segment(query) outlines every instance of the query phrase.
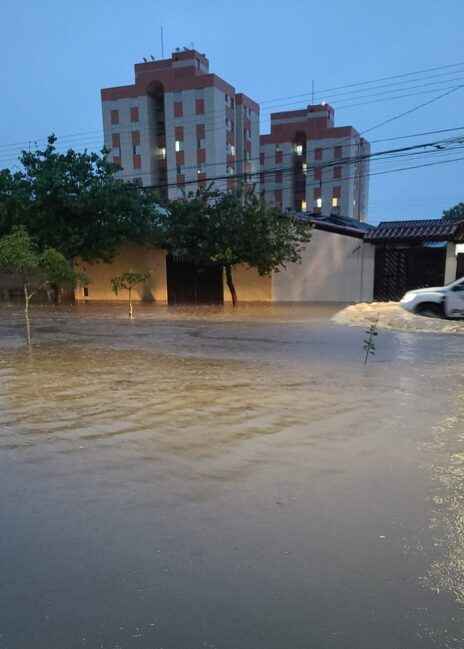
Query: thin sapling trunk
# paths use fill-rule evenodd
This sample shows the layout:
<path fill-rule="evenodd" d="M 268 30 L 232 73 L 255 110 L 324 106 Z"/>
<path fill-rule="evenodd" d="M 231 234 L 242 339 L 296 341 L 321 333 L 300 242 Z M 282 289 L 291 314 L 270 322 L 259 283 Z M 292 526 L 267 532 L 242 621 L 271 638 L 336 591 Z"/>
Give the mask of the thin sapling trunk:
<path fill-rule="evenodd" d="M 134 319 L 134 315 L 132 302 L 131 293 L 132 289 L 130 288 L 128 289 L 129 299 L 129 317 L 132 321 Z"/>
<path fill-rule="evenodd" d="M 233 307 L 237 307 L 237 295 L 233 280 L 232 269 L 231 265 L 227 264 L 225 267 L 226 275 L 226 281 L 231 295 Z"/>
<path fill-rule="evenodd" d="M 29 292 L 27 283 L 24 284 L 25 307 L 24 311 L 25 313 L 26 333 L 26 337 L 28 346 L 32 345 L 31 344 L 31 332 L 30 319 L 29 310 L 30 300 L 33 295 Z"/>

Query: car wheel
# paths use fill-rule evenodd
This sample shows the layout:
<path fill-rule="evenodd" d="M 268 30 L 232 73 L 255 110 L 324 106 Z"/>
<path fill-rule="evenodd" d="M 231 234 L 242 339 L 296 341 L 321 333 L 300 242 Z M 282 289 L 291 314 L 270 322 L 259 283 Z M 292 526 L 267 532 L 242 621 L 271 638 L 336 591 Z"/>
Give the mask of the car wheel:
<path fill-rule="evenodd" d="M 442 318 L 444 315 L 442 305 L 435 303 L 421 303 L 416 307 L 415 312 L 418 315 L 429 317 Z"/>

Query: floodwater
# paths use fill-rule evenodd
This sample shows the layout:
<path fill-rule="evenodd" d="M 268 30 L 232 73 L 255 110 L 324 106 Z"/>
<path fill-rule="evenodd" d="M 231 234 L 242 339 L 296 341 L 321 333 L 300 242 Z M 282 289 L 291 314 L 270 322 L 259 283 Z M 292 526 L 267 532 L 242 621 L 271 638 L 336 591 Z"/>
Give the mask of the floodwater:
<path fill-rule="evenodd" d="M 460 336 L 382 331 L 377 338 L 377 353 L 366 366 L 362 362 L 363 329 L 343 327 L 330 321 L 336 307 L 244 307 L 237 310 L 139 307 L 134 322 L 127 321 L 125 307 L 34 308 L 32 351 L 25 349 L 20 311 L 10 308 L 0 310 L 0 649 L 398 649 L 460 648 L 464 647 L 464 354 Z"/>

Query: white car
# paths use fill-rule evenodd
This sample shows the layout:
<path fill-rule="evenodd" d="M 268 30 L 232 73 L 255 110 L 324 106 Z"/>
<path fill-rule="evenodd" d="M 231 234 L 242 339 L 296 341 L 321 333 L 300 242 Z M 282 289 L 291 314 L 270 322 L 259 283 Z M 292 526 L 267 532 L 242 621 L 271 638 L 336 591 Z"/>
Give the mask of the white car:
<path fill-rule="evenodd" d="M 464 277 L 442 287 L 435 287 L 425 288 L 408 291 L 403 297 L 400 302 L 400 306 L 409 311 L 420 315 L 429 316 L 453 318 L 464 318 Z"/>

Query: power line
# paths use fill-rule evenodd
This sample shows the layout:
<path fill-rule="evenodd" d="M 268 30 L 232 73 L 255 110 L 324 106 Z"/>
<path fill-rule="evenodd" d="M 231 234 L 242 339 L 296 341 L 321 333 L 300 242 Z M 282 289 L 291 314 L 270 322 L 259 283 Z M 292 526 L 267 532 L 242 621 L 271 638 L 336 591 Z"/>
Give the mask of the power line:
<path fill-rule="evenodd" d="M 323 90 L 319 92 L 322 93 L 332 90 L 362 86 L 385 80 L 395 79 L 413 76 L 427 72 L 443 69 L 455 68 L 464 65 L 464 63 L 456 63 L 442 66 L 438 66 L 420 71 L 404 73 L 399 75 L 395 75 L 387 77 L 382 77 L 378 79 L 354 83 Z M 20 142 L 5 144 L 0 144 L 0 148 L 26 146 L 31 142 L 37 142 L 47 140 L 43 137 L 36 137 Z M 90 134 L 101 133 L 103 129 L 98 129 L 98 130 L 67 134 L 60 137 L 61 140 Z M 268 100 L 264 100 L 260 105 L 274 101 L 302 97 L 311 93 L 304 93 L 304 94 L 289 96 Z M 218 111 L 209 111 L 204 114 L 211 114 Z M 221 110 L 221 117 L 224 115 L 223 111 Z M 405 82 L 397 82 L 401 83 Z"/>

